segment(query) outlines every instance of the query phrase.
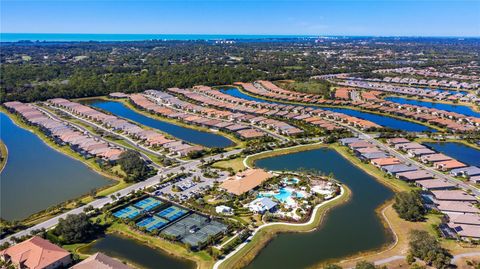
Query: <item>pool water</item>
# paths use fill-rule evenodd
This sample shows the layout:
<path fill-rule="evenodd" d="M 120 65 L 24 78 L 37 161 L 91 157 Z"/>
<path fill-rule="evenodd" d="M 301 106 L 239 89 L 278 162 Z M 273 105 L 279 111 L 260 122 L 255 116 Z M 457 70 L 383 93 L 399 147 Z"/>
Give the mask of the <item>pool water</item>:
<path fill-rule="evenodd" d="M 284 188 L 280 188 L 278 193 L 274 194 L 270 193 L 263 193 L 259 194 L 259 197 L 272 197 L 272 196 L 278 200 L 284 203 L 287 203 L 289 199 L 293 194 L 292 190 Z M 304 195 L 298 192 L 295 195 L 295 197 L 299 198 L 303 198 L 304 196 Z"/>

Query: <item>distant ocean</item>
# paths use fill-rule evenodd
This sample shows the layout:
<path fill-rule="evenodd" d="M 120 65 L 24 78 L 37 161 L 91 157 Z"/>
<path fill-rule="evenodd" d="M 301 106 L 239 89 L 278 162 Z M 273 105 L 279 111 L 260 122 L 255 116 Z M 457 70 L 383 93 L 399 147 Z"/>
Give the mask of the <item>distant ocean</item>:
<path fill-rule="evenodd" d="M 227 40 L 242 39 L 273 39 L 296 38 L 314 38 L 314 36 L 290 35 L 212 35 L 190 34 L 72 34 L 68 33 L 64 34 L 50 33 L 0 33 L 0 42 L 13 42 L 29 40 L 30 41 L 59 41 L 63 42 L 98 41 L 132 41 L 155 40 L 222 40 L 229 39 Z"/>

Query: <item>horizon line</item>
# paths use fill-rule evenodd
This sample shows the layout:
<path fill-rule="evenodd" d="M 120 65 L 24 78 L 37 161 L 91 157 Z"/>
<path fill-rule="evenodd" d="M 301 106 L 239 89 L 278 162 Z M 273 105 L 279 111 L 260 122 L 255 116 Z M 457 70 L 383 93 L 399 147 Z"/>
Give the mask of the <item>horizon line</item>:
<path fill-rule="evenodd" d="M 238 33 L 78 33 L 72 32 L 70 33 L 64 32 L 0 32 L 0 35 L 9 34 L 25 34 L 40 35 L 44 34 L 55 35 L 55 34 L 62 35 L 189 35 L 196 36 L 200 35 L 209 36 L 275 36 L 298 37 L 364 37 L 406 37 L 429 38 L 480 38 L 480 35 L 467 35 L 463 36 L 459 35 L 458 36 L 454 35 L 393 35 L 395 34 L 383 35 L 367 34 L 363 35 L 347 34 L 276 34 L 270 33 L 266 34 L 254 33 L 256 34 Z"/>

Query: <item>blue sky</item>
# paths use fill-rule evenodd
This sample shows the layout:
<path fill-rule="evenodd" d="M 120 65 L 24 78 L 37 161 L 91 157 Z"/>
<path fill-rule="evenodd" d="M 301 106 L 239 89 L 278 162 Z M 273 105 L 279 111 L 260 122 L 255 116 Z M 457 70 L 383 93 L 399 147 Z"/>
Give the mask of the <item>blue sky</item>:
<path fill-rule="evenodd" d="M 436 36 L 480 36 L 480 0 L 463 1 L 405 0 L 401 1 L 391 0 L 364 0 L 349 1 L 345 0 L 329 1 L 316 0 L 304 1 L 275 0 L 265 1 L 244 0 L 240 1 L 229 0 L 201 1 L 160 1 L 110 0 L 96 1 L 92 0 L 82 1 L 67 0 L 47 1 L 1 0 L 1 32 L 6 33 L 127 33 L 150 34 L 272 34 L 341 35 L 381 35 Z"/>

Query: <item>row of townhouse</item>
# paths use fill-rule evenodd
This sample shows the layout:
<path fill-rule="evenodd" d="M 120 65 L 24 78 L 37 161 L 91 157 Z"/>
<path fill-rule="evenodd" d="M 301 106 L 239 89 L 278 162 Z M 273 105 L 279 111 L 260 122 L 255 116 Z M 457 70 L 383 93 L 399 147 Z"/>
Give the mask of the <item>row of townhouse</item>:
<path fill-rule="evenodd" d="M 252 106 L 248 106 L 238 103 L 233 104 L 222 100 L 217 100 L 201 93 L 199 90 L 190 90 L 174 88 L 170 88 L 168 91 L 185 97 L 193 101 L 203 105 L 202 107 L 208 106 L 221 108 L 221 109 L 232 112 L 235 118 L 239 120 L 239 121 L 248 122 L 257 126 L 264 127 L 282 135 L 295 136 L 305 133 L 303 130 L 282 121 L 273 119 L 265 119 L 261 121 L 250 121 L 256 116 L 260 115 L 269 116 L 280 116 L 279 114 L 275 115 L 271 114 L 269 115 L 270 109 L 258 108 Z M 288 113 L 288 111 L 276 111 L 279 113 Z M 193 89 L 202 89 L 197 86 Z"/>
<path fill-rule="evenodd" d="M 318 95 L 298 93 L 282 89 L 270 82 L 266 81 L 259 81 L 253 84 L 251 83 L 235 83 L 241 86 L 248 92 L 270 98 L 282 100 L 301 102 L 313 103 L 321 105 L 347 105 L 351 104 L 351 101 L 343 100 L 327 100 Z M 314 113 L 318 113 L 318 115 L 337 119 L 342 122 L 363 129 L 380 128 L 382 127 L 370 121 L 357 118 L 345 115 L 346 114 L 332 112 L 319 109 L 315 109 Z M 347 88 L 342 88 L 340 91 L 344 93 L 338 95 L 344 99 L 350 99 L 350 95 L 351 89 Z M 273 90 L 274 88 L 280 89 L 282 90 Z M 295 107 L 301 107 L 300 105 Z"/>
<path fill-rule="evenodd" d="M 473 183 L 480 183 L 480 168 L 474 166 L 470 166 L 442 153 L 439 153 L 421 144 L 415 142 L 411 142 L 404 138 L 394 138 L 386 140 L 388 144 L 398 150 L 406 152 L 409 157 L 416 158 L 423 163 L 431 165 L 436 169 L 443 172 L 449 172 L 450 175 L 457 177 L 461 177 L 469 179 Z"/>
<path fill-rule="evenodd" d="M 431 123 L 431 124 L 446 128 L 453 132 L 463 132 L 474 131 L 480 127 L 480 118 L 465 115 L 454 112 L 414 105 L 404 104 L 378 99 L 374 99 L 369 101 L 365 101 L 353 102 L 352 104 L 367 110 L 378 111 L 390 114 L 414 119 L 419 121 Z"/>
<path fill-rule="evenodd" d="M 83 133 L 72 127 L 60 121 L 51 118 L 34 106 L 18 102 L 8 102 L 3 105 L 12 111 L 13 111 L 19 114 L 30 124 L 38 126 L 42 131 L 53 139 L 57 143 L 63 145 L 68 145 L 75 151 L 79 153 L 86 158 L 95 157 L 112 162 L 118 160 L 124 150 L 112 145 L 107 142 Z"/>
<path fill-rule="evenodd" d="M 348 116 L 342 113 L 319 109 L 319 108 L 308 107 L 297 105 L 292 105 L 252 101 L 247 100 L 229 95 L 219 91 L 213 90 L 209 87 L 203 86 L 197 86 L 192 89 L 202 94 L 205 102 L 218 103 L 215 105 L 230 109 L 239 110 L 257 115 L 266 116 L 271 116 L 296 120 L 300 120 L 328 130 L 333 130 L 342 129 L 342 127 L 330 121 L 333 120 L 363 129 L 380 128 L 382 127 L 372 122 L 354 117 Z M 251 83 L 240 83 L 246 87 L 252 86 Z M 235 106 L 231 107 L 233 103 Z M 208 99 L 204 97 L 210 97 Z"/>
<path fill-rule="evenodd" d="M 476 95 L 472 93 L 461 92 L 457 92 L 441 90 L 435 90 L 423 88 L 419 88 L 393 85 L 388 83 L 378 82 L 365 81 L 364 79 L 360 78 L 349 77 L 349 78 L 343 81 L 336 82 L 340 85 L 348 87 L 356 87 L 379 91 L 402 95 L 415 96 L 440 100 L 456 101 L 463 102 L 480 103 L 480 98 Z"/>
<path fill-rule="evenodd" d="M 194 145 L 190 145 L 182 141 L 166 137 L 166 136 L 153 130 L 148 130 L 141 127 L 128 121 L 109 114 L 104 113 L 87 106 L 61 98 L 49 99 L 48 102 L 54 106 L 62 108 L 86 119 L 102 125 L 114 131 L 120 132 L 133 138 L 133 139 L 143 141 L 147 146 L 154 147 L 160 147 L 173 154 L 180 156 L 187 156 L 190 152 L 203 150 L 203 147 Z"/>
<path fill-rule="evenodd" d="M 448 72 L 440 72 L 435 69 L 436 68 L 430 67 L 422 69 L 416 69 L 412 67 L 403 67 L 399 68 L 376 70 L 372 72 L 377 73 L 395 73 L 413 75 L 418 75 L 428 77 L 433 77 L 446 78 L 456 80 L 466 80 L 479 81 L 480 77 L 477 75 L 465 75 Z M 427 83 L 438 83 L 440 82 L 434 79 L 432 80 L 428 80 Z M 467 83 L 472 87 L 478 87 L 478 83 Z M 464 69 L 465 67 L 459 65 L 458 69 Z M 450 82 L 445 80 L 441 83 Z M 422 81 L 426 79 L 417 80 Z"/>
<path fill-rule="evenodd" d="M 427 86 L 436 87 L 443 87 L 463 89 L 473 89 L 478 88 L 479 84 L 477 83 L 461 82 L 454 80 L 440 80 L 440 81 L 433 79 L 428 80 L 426 79 L 419 79 L 408 77 L 386 77 L 380 80 L 384 82 L 395 83 L 413 85 Z"/>
<path fill-rule="evenodd" d="M 245 124 L 237 123 L 238 119 L 245 115 L 235 115 L 230 112 L 215 110 L 191 104 L 178 99 L 175 97 L 167 93 L 154 90 L 149 90 L 144 93 L 147 95 L 139 94 L 133 94 L 129 96 L 131 102 L 136 106 L 155 114 L 168 118 L 180 120 L 187 123 L 220 130 L 230 131 L 245 139 L 249 139 L 262 137 L 266 135 L 264 131 L 251 127 Z M 145 96 L 150 96 L 151 99 L 160 101 L 152 101 Z M 168 107 L 169 104 L 173 107 Z"/>
<path fill-rule="evenodd" d="M 394 177 L 414 184 L 422 189 L 422 196 L 427 207 L 441 211 L 445 215 L 444 222 L 441 227 L 442 232 L 448 236 L 452 235 L 464 239 L 480 239 L 480 210 L 478 207 L 478 199 L 464 191 L 457 188 L 457 185 L 445 180 L 438 178 L 428 171 L 413 165 L 407 165 L 397 158 L 392 156 L 388 153 L 369 142 L 359 138 L 353 137 L 341 139 L 339 142 L 348 147 L 362 160 L 370 163 L 385 173 Z M 413 143 L 406 139 L 402 138 L 387 139 L 387 143 L 399 150 L 403 150 L 412 154 L 430 153 L 421 145 L 417 143 Z"/>

